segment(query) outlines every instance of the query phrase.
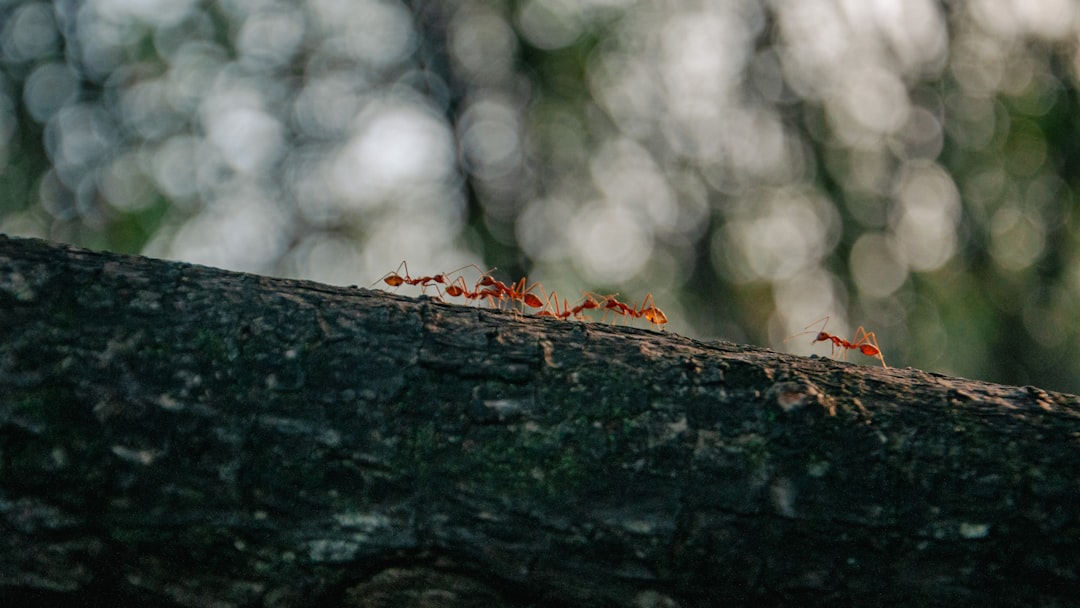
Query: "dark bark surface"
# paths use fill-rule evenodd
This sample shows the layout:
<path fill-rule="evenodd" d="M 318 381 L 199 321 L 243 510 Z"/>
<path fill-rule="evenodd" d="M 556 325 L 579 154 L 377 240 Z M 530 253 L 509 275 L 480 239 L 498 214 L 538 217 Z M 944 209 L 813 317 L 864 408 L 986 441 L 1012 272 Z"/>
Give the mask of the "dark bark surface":
<path fill-rule="evenodd" d="M 165 606 L 397 606 L 1024 605 L 1068 605 L 1076 596 L 1080 571 L 1080 410 L 1077 397 L 947 377 L 914 370 L 861 366 L 631 328 L 531 318 L 365 290 L 254 276 L 183 264 L 79 250 L 40 241 L 0 238 L 0 605 L 111 606 L 123 601 Z"/>

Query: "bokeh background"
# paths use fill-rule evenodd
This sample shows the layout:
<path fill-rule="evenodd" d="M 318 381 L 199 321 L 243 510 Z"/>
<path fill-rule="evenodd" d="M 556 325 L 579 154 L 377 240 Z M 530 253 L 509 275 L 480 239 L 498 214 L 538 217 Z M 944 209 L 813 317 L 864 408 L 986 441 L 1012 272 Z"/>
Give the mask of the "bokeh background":
<path fill-rule="evenodd" d="M 1076 183 L 1080 173 L 1080 5 L 1073 0 L 414 0 L 0 0 L 0 231 L 267 274 L 367 286 L 406 260 L 414 276 L 476 263 L 508 281 L 525 274 L 572 298 L 584 289 L 620 293 L 629 302 L 651 292 L 678 334 L 759 344 L 791 352 L 828 354 L 828 346 L 784 339 L 827 314 L 831 332 L 850 337 L 858 324 L 876 332 L 888 363 L 993 381 L 1080 393 L 1080 273 Z"/>

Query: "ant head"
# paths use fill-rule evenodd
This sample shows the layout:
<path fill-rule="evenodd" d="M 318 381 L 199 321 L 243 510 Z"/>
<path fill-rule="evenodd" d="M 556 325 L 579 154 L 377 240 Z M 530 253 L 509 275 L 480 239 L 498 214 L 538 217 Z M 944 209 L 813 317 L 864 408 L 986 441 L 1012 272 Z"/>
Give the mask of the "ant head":
<path fill-rule="evenodd" d="M 813 342 L 814 343 L 821 341 L 827 341 L 832 339 L 831 335 L 823 331 L 819 332 Z"/>

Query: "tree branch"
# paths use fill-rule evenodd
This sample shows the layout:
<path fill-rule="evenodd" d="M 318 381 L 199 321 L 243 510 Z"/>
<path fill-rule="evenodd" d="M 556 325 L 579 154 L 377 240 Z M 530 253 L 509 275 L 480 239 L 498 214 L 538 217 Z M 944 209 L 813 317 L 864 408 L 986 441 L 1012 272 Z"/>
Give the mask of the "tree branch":
<path fill-rule="evenodd" d="M 192 265 L 85 251 L 38 241 L 0 237 L 0 596 L 22 605 L 89 605 L 135 601 L 178 606 L 625 606 L 1066 604 L 1074 598 L 1080 564 L 1077 397 L 951 378 L 915 370 L 861 366 L 639 329 L 534 318 L 364 290 L 240 274 Z"/>

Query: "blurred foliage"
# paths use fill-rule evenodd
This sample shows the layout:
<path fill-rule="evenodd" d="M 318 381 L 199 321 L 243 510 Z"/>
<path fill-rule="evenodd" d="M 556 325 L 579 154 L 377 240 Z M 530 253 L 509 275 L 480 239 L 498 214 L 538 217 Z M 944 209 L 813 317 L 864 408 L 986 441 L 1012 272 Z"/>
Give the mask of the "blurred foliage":
<path fill-rule="evenodd" d="M 1069 0 L 934 1 L 812 0 L 701 2 L 610 0 L 56 0 L 0 2 L 0 230 L 102 248 L 338 283 L 368 285 L 406 259 L 415 273 L 431 274 L 474 263 L 513 279 L 524 273 L 565 295 L 588 290 L 618 292 L 629 302 L 651 292 L 680 334 L 755 343 L 799 353 L 828 354 L 807 335 L 784 342 L 814 320 L 830 314 L 829 331 L 850 337 L 858 324 L 876 332 L 889 364 L 1080 393 L 1078 223 L 1080 7 Z"/>

